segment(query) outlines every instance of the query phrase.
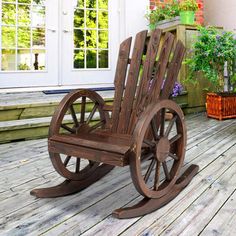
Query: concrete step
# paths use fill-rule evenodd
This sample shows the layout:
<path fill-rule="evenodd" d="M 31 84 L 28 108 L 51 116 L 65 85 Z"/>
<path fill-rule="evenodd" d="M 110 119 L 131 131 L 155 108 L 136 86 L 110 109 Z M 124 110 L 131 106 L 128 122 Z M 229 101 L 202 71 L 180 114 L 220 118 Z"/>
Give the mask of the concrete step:
<path fill-rule="evenodd" d="M 50 95 L 46 95 L 41 92 L 32 92 L 28 93 L 4 94 L 0 94 L 0 143 L 4 143 L 13 141 L 22 140 L 34 139 L 38 138 L 47 137 L 49 125 L 50 125 L 51 118 L 57 106 L 65 94 Z M 187 107 L 187 93 L 183 93 L 182 95 L 175 98 L 174 99 L 183 109 Z M 98 93 L 105 99 L 108 104 L 112 104 L 114 93 L 114 91 L 104 91 Z M 89 103 L 86 107 L 87 112 L 91 111 L 93 104 Z M 78 110 L 80 105 L 78 102 Z"/>

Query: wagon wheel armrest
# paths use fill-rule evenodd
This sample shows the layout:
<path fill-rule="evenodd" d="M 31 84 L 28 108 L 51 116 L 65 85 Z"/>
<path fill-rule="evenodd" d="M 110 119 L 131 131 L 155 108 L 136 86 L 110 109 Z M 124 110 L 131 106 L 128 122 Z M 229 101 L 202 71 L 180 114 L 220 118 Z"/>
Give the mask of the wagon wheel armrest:
<path fill-rule="evenodd" d="M 132 137 L 132 143 L 131 150 L 135 150 L 137 148 L 137 144 L 140 137 L 145 134 L 147 125 L 148 125 L 151 119 L 151 114 L 154 109 L 155 106 L 158 106 L 158 104 L 164 102 L 164 103 L 169 102 L 173 103 L 174 102 L 168 99 L 162 99 L 164 100 L 160 100 L 155 103 L 153 103 L 149 104 L 145 110 L 138 119 L 136 124 L 134 130 Z M 171 120 L 173 117 L 174 116 L 170 113 L 166 113 L 165 116 L 165 120 Z"/>
<path fill-rule="evenodd" d="M 138 141 L 141 135 L 144 135 L 143 132 L 147 131 L 143 129 L 145 125 L 145 124 L 149 122 L 148 119 L 150 115 L 150 113 L 153 109 L 153 106 L 156 104 L 149 104 L 145 110 L 138 119 L 134 129 L 133 136 L 132 134 L 132 139 L 131 150 L 135 152 L 135 151 L 138 147 L 137 148 Z"/>

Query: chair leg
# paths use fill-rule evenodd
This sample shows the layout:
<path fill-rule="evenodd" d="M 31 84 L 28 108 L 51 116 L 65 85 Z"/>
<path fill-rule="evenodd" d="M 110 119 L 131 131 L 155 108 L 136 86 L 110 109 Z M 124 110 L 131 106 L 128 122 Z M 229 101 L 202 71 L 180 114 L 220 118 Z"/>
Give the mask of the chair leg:
<path fill-rule="evenodd" d="M 30 194 L 39 198 L 52 198 L 57 197 L 64 196 L 76 193 L 86 188 L 95 182 L 100 179 L 108 173 L 114 168 L 114 166 L 106 165 L 105 164 L 98 167 L 91 176 L 83 180 L 78 181 L 72 180 L 66 180 L 60 184 L 56 186 L 45 188 L 35 189 L 30 192 Z"/>
<path fill-rule="evenodd" d="M 197 173 L 199 169 L 200 168 L 196 165 L 191 165 L 181 176 L 176 182 L 176 183 L 171 191 L 167 194 L 160 198 L 156 199 L 145 198 L 135 205 L 130 207 L 117 209 L 113 212 L 113 216 L 120 219 L 124 219 L 142 216 L 152 212 L 160 208 L 165 205 L 172 200 L 189 184 L 192 179 Z"/>

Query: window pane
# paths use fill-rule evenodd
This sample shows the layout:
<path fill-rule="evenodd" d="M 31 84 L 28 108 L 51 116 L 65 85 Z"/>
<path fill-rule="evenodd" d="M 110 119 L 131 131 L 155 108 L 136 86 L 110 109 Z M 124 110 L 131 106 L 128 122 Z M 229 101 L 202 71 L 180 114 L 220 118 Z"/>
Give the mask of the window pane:
<path fill-rule="evenodd" d="M 34 5 L 45 5 L 45 0 L 33 0 L 32 3 Z"/>
<path fill-rule="evenodd" d="M 75 10 L 74 15 L 74 27 L 79 28 L 85 27 L 84 26 L 84 10 L 77 10 L 79 9 Z"/>
<path fill-rule="evenodd" d="M 15 27 L 7 27 L 3 26 L 2 29 L 2 48 L 11 48 L 16 46 L 16 41 L 15 37 L 16 33 Z"/>
<path fill-rule="evenodd" d="M 86 0 L 86 8 L 96 8 L 97 7 L 96 4 L 96 0 Z"/>
<path fill-rule="evenodd" d="M 98 8 L 101 9 L 108 9 L 108 0 L 98 0 Z"/>
<path fill-rule="evenodd" d="M 30 5 L 18 5 L 18 25 L 23 26 L 29 26 L 31 22 L 30 21 Z"/>
<path fill-rule="evenodd" d="M 99 68 L 108 68 L 108 63 L 109 65 L 108 60 L 108 50 L 103 50 L 99 51 Z"/>
<path fill-rule="evenodd" d="M 82 30 L 74 30 L 74 47 L 77 48 L 83 48 L 84 46 L 84 31 Z"/>
<path fill-rule="evenodd" d="M 34 28 L 36 29 L 32 29 L 33 41 L 33 48 L 44 48 L 45 46 L 45 29 L 43 28 Z"/>
<path fill-rule="evenodd" d="M 74 50 L 74 68 L 76 69 L 83 68 L 85 67 L 84 58 L 85 60 L 85 55 L 84 50 Z"/>
<path fill-rule="evenodd" d="M 15 25 L 16 23 L 16 5 L 14 4 L 2 4 L 2 23 L 8 25 Z"/>
<path fill-rule="evenodd" d="M 44 50 L 33 50 L 32 60 L 33 62 L 33 69 L 36 70 L 45 70 L 46 68 L 46 51 Z"/>
<path fill-rule="evenodd" d="M 96 28 L 96 23 L 97 11 L 93 10 L 87 10 L 86 13 L 86 24 L 87 28 Z"/>
<path fill-rule="evenodd" d="M 19 27 L 18 30 L 18 47 L 21 48 L 30 48 L 30 28 L 24 27 Z"/>
<path fill-rule="evenodd" d="M 97 59 L 96 50 L 88 50 L 87 53 L 86 58 L 87 62 L 86 65 L 87 63 L 87 68 L 95 68 L 97 67 L 96 63 Z"/>
<path fill-rule="evenodd" d="M 16 67 L 15 69 L 15 50 L 7 50 L 3 49 L 2 52 L 2 56 L 1 60 L 2 64 L 2 69 L 0 70 L 5 71 L 15 71 Z"/>
<path fill-rule="evenodd" d="M 18 0 L 18 4 L 19 3 L 31 4 L 31 0 Z"/>
<path fill-rule="evenodd" d="M 99 11 L 98 16 L 99 21 L 98 24 L 98 28 L 103 29 L 107 29 L 108 27 L 108 12 L 106 11 Z"/>
<path fill-rule="evenodd" d="M 35 27 L 45 27 L 45 7 L 41 7 L 35 6 L 33 7 L 32 16 L 32 26 Z"/>
<path fill-rule="evenodd" d="M 86 33 L 86 44 L 87 48 L 97 48 L 97 31 L 95 30 L 87 30 Z"/>
<path fill-rule="evenodd" d="M 104 49 L 108 49 L 108 31 L 99 31 L 99 43 L 98 47 Z"/>
<path fill-rule="evenodd" d="M 17 69 L 20 70 L 30 70 L 31 68 L 31 55 L 30 50 L 18 50 L 17 53 Z"/>
<path fill-rule="evenodd" d="M 82 8 L 84 8 L 84 0 L 78 0 L 77 3 L 77 7 Z"/>

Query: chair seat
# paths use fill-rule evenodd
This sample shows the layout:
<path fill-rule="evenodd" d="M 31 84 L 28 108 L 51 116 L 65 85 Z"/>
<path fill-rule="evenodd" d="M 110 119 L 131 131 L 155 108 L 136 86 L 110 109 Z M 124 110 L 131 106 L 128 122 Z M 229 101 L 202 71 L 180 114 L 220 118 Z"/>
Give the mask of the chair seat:
<path fill-rule="evenodd" d="M 117 166 L 123 166 L 128 165 L 128 162 L 126 153 L 129 151 L 131 143 L 131 136 L 126 134 L 116 134 L 108 132 L 100 131 L 96 132 L 76 135 L 77 134 L 62 134 L 54 135 L 49 138 L 49 152 L 62 153 L 66 155 L 79 157 L 84 158 L 95 161 Z"/>

